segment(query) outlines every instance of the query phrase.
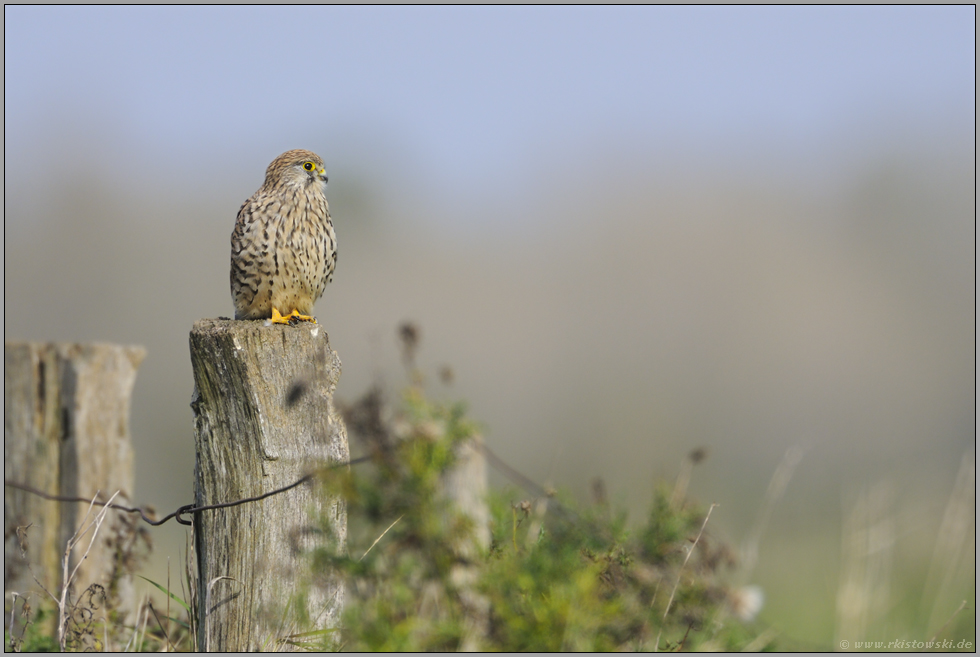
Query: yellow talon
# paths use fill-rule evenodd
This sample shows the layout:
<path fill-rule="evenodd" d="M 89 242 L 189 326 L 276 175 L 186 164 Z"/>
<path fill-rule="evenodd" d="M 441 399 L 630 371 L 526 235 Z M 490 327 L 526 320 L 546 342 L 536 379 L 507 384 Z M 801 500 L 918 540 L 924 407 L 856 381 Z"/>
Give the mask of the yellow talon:
<path fill-rule="evenodd" d="M 316 319 L 314 317 L 300 314 L 298 310 L 294 309 L 290 314 L 285 316 L 281 315 L 278 309 L 273 307 L 272 312 L 271 323 L 278 324 L 286 324 L 293 325 L 301 321 L 316 323 Z"/>

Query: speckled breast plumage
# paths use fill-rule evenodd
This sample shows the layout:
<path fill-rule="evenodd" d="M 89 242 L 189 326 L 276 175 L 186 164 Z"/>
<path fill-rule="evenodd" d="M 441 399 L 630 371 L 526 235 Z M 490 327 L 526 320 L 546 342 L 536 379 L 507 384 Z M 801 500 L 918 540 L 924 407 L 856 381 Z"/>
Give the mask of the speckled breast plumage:
<path fill-rule="evenodd" d="M 337 258 L 336 238 L 325 194 L 326 180 L 321 159 L 310 151 L 288 151 L 270 164 L 264 185 L 241 206 L 232 236 L 231 271 L 231 287 L 236 319 L 262 319 L 271 317 L 274 308 L 284 315 L 296 310 L 303 315 L 312 315 L 313 307 L 332 278 Z"/>

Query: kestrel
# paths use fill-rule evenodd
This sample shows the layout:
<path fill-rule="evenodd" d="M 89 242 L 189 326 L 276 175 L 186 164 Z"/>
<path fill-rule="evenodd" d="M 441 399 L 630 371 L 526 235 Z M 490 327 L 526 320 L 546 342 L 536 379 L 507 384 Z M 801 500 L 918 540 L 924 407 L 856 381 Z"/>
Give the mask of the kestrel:
<path fill-rule="evenodd" d="M 313 307 L 332 278 L 337 258 L 336 238 L 325 195 L 327 179 L 322 159 L 314 153 L 304 150 L 291 150 L 280 155 L 268 166 L 264 183 L 241 207 L 231 238 L 231 289 L 236 319 L 270 319 L 275 323 L 288 323 L 292 320 L 317 321 L 312 316 Z"/>

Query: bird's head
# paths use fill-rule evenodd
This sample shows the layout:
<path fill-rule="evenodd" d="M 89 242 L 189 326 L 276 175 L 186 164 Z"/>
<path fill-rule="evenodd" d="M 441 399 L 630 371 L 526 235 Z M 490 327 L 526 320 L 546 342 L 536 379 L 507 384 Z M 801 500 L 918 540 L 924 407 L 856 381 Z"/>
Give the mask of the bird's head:
<path fill-rule="evenodd" d="M 274 160 L 268 167 L 264 186 L 274 188 L 285 186 L 306 188 L 312 185 L 320 185 L 325 186 L 328 180 L 322 159 L 311 151 L 298 149 L 285 152 Z"/>

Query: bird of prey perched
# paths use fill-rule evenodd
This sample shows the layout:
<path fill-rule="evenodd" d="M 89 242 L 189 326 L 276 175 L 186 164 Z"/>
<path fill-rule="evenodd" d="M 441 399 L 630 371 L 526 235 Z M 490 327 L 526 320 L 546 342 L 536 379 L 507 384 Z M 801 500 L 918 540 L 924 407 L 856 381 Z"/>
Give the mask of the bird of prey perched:
<path fill-rule="evenodd" d="M 322 158 L 307 150 L 291 150 L 280 155 L 268 166 L 264 183 L 241 207 L 231 238 L 231 289 L 236 319 L 271 319 L 275 324 L 293 321 L 316 321 L 312 314 L 314 304 L 332 279 L 337 257 L 336 238 L 325 195 L 327 180 Z"/>

